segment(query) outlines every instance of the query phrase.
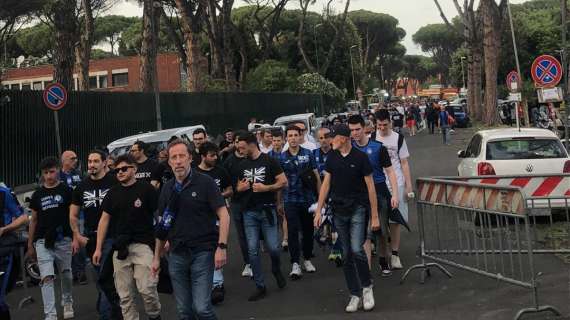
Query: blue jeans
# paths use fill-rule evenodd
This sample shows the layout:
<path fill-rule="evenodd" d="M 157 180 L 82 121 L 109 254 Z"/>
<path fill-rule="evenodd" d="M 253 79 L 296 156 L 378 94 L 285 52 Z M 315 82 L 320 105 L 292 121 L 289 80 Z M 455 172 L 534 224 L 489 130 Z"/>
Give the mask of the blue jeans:
<path fill-rule="evenodd" d="M 232 201 L 230 205 L 230 214 L 233 220 L 233 225 L 234 223 L 237 233 L 238 237 L 238 241 L 241 253 L 245 264 L 249 264 L 249 257 L 247 243 L 244 226 L 242 207 L 241 203 L 238 201 Z"/>
<path fill-rule="evenodd" d="M 352 215 L 334 215 L 334 222 L 343 247 L 343 252 L 344 264 L 343 269 L 346 281 L 351 295 L 362 297 L 362 287 L 367 287 L 371 285 L 371 276 L 367 258 L 363 246 L 365 240 L 367 224 L 368 224 L 367 211 L 364 206 L 358 206 L 353 209 Z"/>
<path fill-rule="evenodd" d="M 112 305 L 104 291 L 102 289 L 99 283 L 99 275 L 103 266 L 108 258 L 111 257 L 110 254 L 112 250 L 113 244 L 113 239 L 106 239 L 103 244 L 100 265 L 98 266 L 92 265 L 96 273 L 96 287 L 98 291 L 96 306 L 98 312 L 101 320 L 108 320 L 112 319 L 112 313 L 113 309 Z M 119 307 L 118 301 L 114 301 L 115 308 L 120 310 L 120 305 Z"/>
<path fill-rule="evenodd" d="M 288 231 L 288 238 L 289 250 L 291 258 L 291 263 L 299 263 L 301 250 L 300 246 L 299 233 L 302 232 L 302 245 L 303 259 L 308 260 L 312 259 L 313 250 L 313 237 L 314 231 L 312 214 L 308 212 L 309 204 L 305 203 L 293 203 L 287 202 L 283 204 L 287 221 Z"/>
<path fill-rule="evenodd" d="M 72 256 L 71 239 L 67 236 L 62 240 L 56 241 L 53 249 L 46 248 L 44 239 L 38 239 L 35 243 L 35 249 L 37 254 L 39 271 L 42 279 L 40 284 L 45 316 L 46 319 L 57 319 L 54 282 L 55 278 L 54 262 L 56 263 L 60 274 L 62 293 L 61 305 L 73 304 L 72 291 L 71 258 Z"/>
<path fill-rule="evenodd" d="M 447 125 L 441 127 L 443 138 L 443 144 L 449 144 L 450 142 L 450 137 L 449 135 L 450 127 Z"/>
<path fill-rule="evenodd" d="M 264 243 L 271 257 L 272 269 L 273 274 L 280 273 L 280 249 L 277 218 L 276 213 L 272 208 L 273 223 L 270 222 L 266 214 L 263 210 L 246 210 L 243 215 L 244 220 L 244 224 L 248 247 L 249 259 L 251 266 L 255 283 L 258 288 L 265 287 L 264 278 L 261 266 L 261 260 L 259 254 L 260 231 L 263 233 Z"/>
<path fill-rule="evenodd" d="M 6 312 L 10 309 L 6 302 L 6 293 L 8 287 L 9 281 L 13 267 L 14 261 L 14 254 L 11 253 L 5 256 L 0 257 L 0 271 L 5 273 L 0 276 L 0 315 L 2 315 L 2 312 Z"/>
<path fill-rule="evenodd" d="M 223 286 L 224 283 L 223 268 L 219 268 L 221 269 L 216 269 L 213 274 L 213 287 L 216 287 Z"/>
<path fill-rule="evenodd" d="M 169 269 L 174 295 L 176 301 L 178 317 L 179 320 L 195 319 L 202 320 L 217 319 L 212 307 L 211 300 L 212 282 L 214 271 L 214 251 L 199 251 L 195 252 L 191 249 L 183 248 L 170 253 L 168 260 Z"/>

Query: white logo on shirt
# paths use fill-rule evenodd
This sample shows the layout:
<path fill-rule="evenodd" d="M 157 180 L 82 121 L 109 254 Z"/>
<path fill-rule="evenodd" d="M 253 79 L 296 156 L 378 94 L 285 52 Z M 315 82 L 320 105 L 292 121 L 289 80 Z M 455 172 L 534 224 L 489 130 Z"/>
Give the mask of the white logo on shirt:
<path fill-rule="evenodd" d="M 84 204 L 85 208 L 98 207 L 101 205 L 109 189 L 103 189 L 99 190 L 84 191 L 83 196 Z"/>
<path fill-rule="evenodd" d="M 191 196 L 192 194 L 192 197 L 196 197 L 197 195 L 197 193 L 196 192 L 192 192 Z"/>
<path fill-rule="evenodd" d="M 266 171 L 266 167 L 264 166 L 262 167 L 257 168 L 253 168 L 250 170 L 244 170 L 244 176 L 249 182 L 256 183 L 262 183 L 265 181 Z"/>
<path fill-rule="evenodd" d="M 142 206 L 142 202 L 141 200 L 137 198 L 135 202 L 134 203 L 134 207 L 136 208 L 140 208 Z"/>

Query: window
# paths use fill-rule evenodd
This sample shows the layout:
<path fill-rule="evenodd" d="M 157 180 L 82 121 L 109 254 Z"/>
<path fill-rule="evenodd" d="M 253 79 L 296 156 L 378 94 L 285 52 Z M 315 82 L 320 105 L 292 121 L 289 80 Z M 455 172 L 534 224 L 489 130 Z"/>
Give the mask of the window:
<path fill-rule="evenodd" d="M 515 139 L 488 141 L 487 146 L 486 160 L 505 160 L 528 159 L 542 159 L 565 158 L 566 154 L 560 141 L 553 139 L 520 138 Z"/>
<path fill-rule="evenodd" d="M 40 90 L 41 92 L 42 88 L 42 83 L 41 81 L 39 82 L 34 82 L 32 86 L 33 88 L 33 90 Z"/>
<path fill-rule="evenodd" d="M 48 88 L 46 87 L 48 86 L 52 83 L 54 82 L 52 81 L 45 81 L 43 82 L 44 84 L 44 88 Z"/>
<path fill-rule="evenodd" d="M 480 135 L 475 135 L 472 139 L 466 151 L 465 156 L 469 158 L 473 158 L 478 156 L 480 153 L 482 138 Z"/>
<path fill-rule="evenodd" d="M 123 72 L 125 73 L 116 73 L 112 75 L 112 78 L 113 86 L 117 87 L 118 86 L 127 86 L 128 84 L 128 72 Z"/>
<path fill-rule="evenodd" d="M 18 90 L 20 89 L 20 85 L 18 84 L 11 84 L 10 87 L 11 90 Z"/>
<path fill-rule="evenodd" d="M 24 83 L 26 84 L 22 84 L 21 89 L 24 90 L 31 90 L 31 84 L 29 83 Z"/>
<path fill-rule="evenodd" d="M 8 90 L 10 89 L 10 85 L 6 85 L 8 84 L 4 85 L 3 84 L 3 89 Z"/>
<path fill-rule="evenodd" d="M 89 79 L 89 89 L 96 89 L 97 87 L 97 76 L 90 76 Z"/>
<path fill-rule="evenodd" d="M 99 88 L 107 88 L 108 86 L 108 80 L 107 75 L 100 75 L 98 78 Z"/>

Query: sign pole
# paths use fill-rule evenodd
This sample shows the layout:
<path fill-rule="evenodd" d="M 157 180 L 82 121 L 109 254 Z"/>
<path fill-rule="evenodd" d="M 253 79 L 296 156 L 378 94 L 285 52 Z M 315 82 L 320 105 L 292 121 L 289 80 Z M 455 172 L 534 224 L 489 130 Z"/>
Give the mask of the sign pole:
<path fill-rule="evenodd" d="M 54 118 L 55 124 L 56 139 L 57 143 L 58 156 L 61 156 L 62 152 L 63 152 L 62 149 L 61 139 L 60 130 L 59 124 L 58 111 L 53 111 Z"/>
<path fill-rule="evenodd" d="M 521 85 L 523 84 L 522 75 L 518 56 L 518 52 L 517 48 L 513 22 L 510 4 L 510 0 L 507 0 L 507 9 L 509 17 L 513 46 L 515 58 L 517 71 L 521 80 Z M 517 126 L 517 127 L 520 132 L 519 106 L 519 102 L 518 101 L 515 105 L 516 110 L 515 111 Z M 528 112 L 523 110 L 525 117 L 525 119 L 528 126 Z M 521 94 L 522 92 L 522 87 L 521 89 Z"/>
<path fill-rule="evenodd" d="M 567 150 L 570 150 L 569 123 L 568 117 L 570 113 L 569 106 L 568 77 L 568 65 L 567 42 L 567 9 L 567 0 L 561 0 L 561 28 L 562 52 L 561 56 L 564 81 L 563 89 L 564 97 L 564 119 L 562 119 L 562 124 L 564 125 L 565 141 L 565 146 Z"/>

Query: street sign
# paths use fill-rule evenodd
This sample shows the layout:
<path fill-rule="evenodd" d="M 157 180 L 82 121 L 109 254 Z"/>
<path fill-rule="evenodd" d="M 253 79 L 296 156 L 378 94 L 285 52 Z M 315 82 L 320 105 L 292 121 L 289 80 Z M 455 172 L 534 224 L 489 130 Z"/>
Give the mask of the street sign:
<path fill-rule="evenodd" d="M 520 86 L 521 80 L 519 74 L 515 71 L 511 71 L 507 76 L 506 82 L 507 86 L 511 92 L 514 92 L 518 90 Z"/>
<path fill-rule="evenodd" d="M 531 70 L 531 74 L 534 81 L 537 86 L 542 87 L 554 87 L 561 81 L 563 72 L 562 66 L 558 60 L 552 56 L 548 55 L 541 55 L 535 59 L 532 65 Z"/>
<path fill-rule="evenodd" d="M 512 101 L 521 102 L 522 100 L 522 94 L 519 92 L 512 92 L 514 93 L 510 93 L 508 97 L 508 100 Z"/>
<path fill-rule="evenodd" d="M 46 106 L 53 111 L 57 111 L 61 109 L 65 106 L 68 97 L 66 89 L 62 85 L 58 83 L 54 83 L 47 86 L 44 90 L 43 95 L 43 99 Z"/>
<path fill-rule="evenodd" d="M 556 88 L 540 88 L 537 90 L 538 102 L 540 103 L 561 102 L 563 101 L 563 93 L 562 88 L 558 87 L 554 87 Z"/>

